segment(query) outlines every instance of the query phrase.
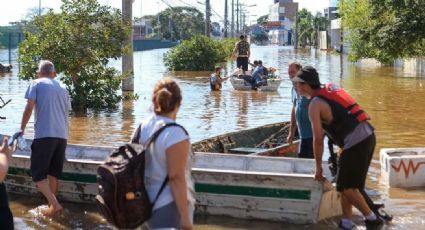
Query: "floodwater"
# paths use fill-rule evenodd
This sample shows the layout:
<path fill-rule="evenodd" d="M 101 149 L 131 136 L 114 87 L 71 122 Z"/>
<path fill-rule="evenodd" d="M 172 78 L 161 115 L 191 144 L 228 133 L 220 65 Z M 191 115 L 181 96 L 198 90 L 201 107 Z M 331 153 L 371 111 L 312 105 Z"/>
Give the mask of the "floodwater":
<path fill-rule="evenodd" d="M 117 145 L 128 140 L 132 131 L 140 121 L 150 114 L 150 100 L 153 86 L 158 79 L 168 76 L 176 79 L 182 88 L 183 96 L 182 106 L 177 120 L 188 129 L 193 141 L 230 131 L 259 126 L 265 124 L 288 120 L 291 106 L 290 99 L 291 84 L 286 73 L 287 66 L 290 61 L 296 60 L 305 65 L 311 65 L 317 68 L 322 82 L 333 82 L 345 88 L 370 115 L 377 134 L 377 147 L 369 173 L 367 186 L 374 198 L 385 202 L 387 211 L 395 216 L 391 224 L 386 224 L 385 229 L 425 229 L 425 189 L 389 189 L 380 177 L 380 166 L 378 160 L 379 149 L 386 147 L 405 147 L 424 146 L 425 130 L 425 103 L 424 74 L 411 69 L 387 67 L 382 67 L 372 62 L 349 63 L 341 56 L 319 51 L 301 50 L 296 51 L 289 47 L 267 46 L 263 47 L 252 46 L 252 59 L 262 59 L 265 66 L 276 66 L 284 80 L 277 92 L 258 92 L 254 91 L 240 92 L 232 89 L 230 82 L 224 83 L 222 92 L 210 92 L 208 82 L 208 72 L 183 73 L 168 73 L 161 60 L 166 49 L 138 52 L 134 53 L 135 73 L 135 92 L 140 98 L 136 101 L 124 101 L 116 112 L 91 112 L 85 117 L 72 115 L 70 119 L 70 143 L 105 145 Z M 17 229 L 101 229 L 110 228 L 97 213 L 95 206 L 64 203 L 66 210 L 63 216 L 52 220 L 40 216 L 38 210 L 44 200 L 26 197 L 11 196 L 11 205 Z M 25 103 L 23 96 L 29 83 L 17 79 L 18 65 L 14 64 L 14 73 L 0 75 L 0 95 L 5 99 L 12 99 L 11 103 L 0 110 L 0 116 L 5 116 L 7 120 L 0 120 L 1 133 L 10 134 L 19 129 L 21 116 Z M 195 218 L 195 229 L 335 229 L 338 222 L 337 218 L 326 220 L 314 225 L 291 225 L 279 223 L 209 216 Z M 32 123 L 27 126 L 26 137 L 31 138 L 33 133 Z M 364 229 L 358 211 L 355 220 L 360 229 Z M 7 58 L 7 51 L 0 49 L 0 60 Z M 226 69 L 230 70 L 235 66 L 228 62 Z M 120 62 L 111 63 L 120 69 Z"/>

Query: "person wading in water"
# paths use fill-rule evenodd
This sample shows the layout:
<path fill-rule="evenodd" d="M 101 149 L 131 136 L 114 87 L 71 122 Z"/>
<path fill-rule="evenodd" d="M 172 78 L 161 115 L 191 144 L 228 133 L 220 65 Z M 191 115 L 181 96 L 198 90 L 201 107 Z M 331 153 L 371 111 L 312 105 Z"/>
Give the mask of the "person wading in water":
<path fill-rule="evenodd" d="M 241 68 L 243 71 L 243 73 L 248 70 L 248 66 L 250 54 L 250 45 L 246 40 L 246 36 L 242 35 L 240 37 L 240 41 L 236 43 L 232 54 L 233 57 L 236 57 L 237 67 L 237 68 Z"/>

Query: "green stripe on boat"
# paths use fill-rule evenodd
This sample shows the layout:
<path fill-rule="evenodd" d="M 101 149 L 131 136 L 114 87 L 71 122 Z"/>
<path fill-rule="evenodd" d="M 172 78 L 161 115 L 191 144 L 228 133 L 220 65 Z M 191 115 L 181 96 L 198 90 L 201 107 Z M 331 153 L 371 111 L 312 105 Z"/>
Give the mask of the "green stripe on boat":
<path fill-rule="evenodd" d="M 280 198 L 291 199 L 306 200 L 310 200 L 311 196 L 311 191 L 307 190 L 301 190 L 278 188 L 261 188 L 242 186 L 219 185 L 213 184 L 203 184 L 195 183 L 195 191 L 202 193 L 220 194 L 235 195 L 242 195 L 260 197 Z M 88 174 L 70 173 L 64 171 L 59 179 L 63 181 L 69 181 L 83 183 L 97 183 L 96 175 Z M 30 177 L 30 170 L 21 168 L 10 167 L 8 173 L 8 174 L 13 175 L 26 176 Z"/>
<path fill-rule="evenodd" d="M 197 183 L 195 186 L 195 191 L 202 193 L 222 194 L 233 195 L 241 195 L 261 197 L 280 198 L 293 199 L 306 200 L 310 200 L 311 195 L 311 191 L 307 190 L 284 189 L 278 188 L 280 189 L 274 188 L 262 188 L 239 186 L 222 185 L 210 184 L 201 184 Z"/>

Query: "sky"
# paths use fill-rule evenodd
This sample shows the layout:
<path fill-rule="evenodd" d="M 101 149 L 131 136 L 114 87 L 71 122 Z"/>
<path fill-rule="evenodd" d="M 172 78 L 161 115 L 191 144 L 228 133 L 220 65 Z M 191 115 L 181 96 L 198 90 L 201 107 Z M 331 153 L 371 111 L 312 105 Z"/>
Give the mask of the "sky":
<path fill-rule="evenodd" d="M 0 26 L 8 25 L 11 22 L 19 21 L 25 17 L 29 9 L 34 8 L 38 9 L 40 3 L 42 8 L 52 8 L 56 11 L 60 10 L 61 0 L 7 0 L 7 4 L 3 4 L 3 6 L 7 6 L 7 10 L 3 10 L 0 14 Z M 133 16 L 138 17 L 141 15 L 152 15 L 167 8 L 167 4 L 173 6 L 192 6 L 204 11 L 205 9 L 205 5 L 200 4 L 205 2 L 205 0 L 134 0 L 133 7 Z M 274 0 L 264 0 L 260 1 L 256 0 L 239 0 L 239 2 L 252 7 L 247 7 L 250 15 L 250 21 L 254 21 L 260 16 L 268 14 L 269 6 L 273 4 Z M 293 0 L 299 3 L 299 9 L 305 8 L 315 14 L 316 11 L 323 12 L 323 9 L 329 6 L 329 0 Z M 224 4 L 225 0 L 209 0 L 213 10 L 212 15 L 212 21 L 222 21 L 224 16 Z M 97 0 L 101 4 L 106 4 L 121 9 L 121 0 Z M 232 0 L 228 0 L 229 6 Z M 257 4 L 262 1 L 263 5 Z M 234 0 L 235 4 L 238 0 Z"/>

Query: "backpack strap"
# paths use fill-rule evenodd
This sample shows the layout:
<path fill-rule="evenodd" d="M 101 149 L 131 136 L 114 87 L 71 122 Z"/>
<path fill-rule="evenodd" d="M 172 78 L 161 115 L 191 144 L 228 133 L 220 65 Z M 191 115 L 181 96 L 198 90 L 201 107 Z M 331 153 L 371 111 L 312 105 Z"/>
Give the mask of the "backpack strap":
<path fill-rule="evenodd" d="M 132 145 L 133 144 L 137 144 L 139 139 L 140 139 L 141 128 L 142 124 L 140 124 L 137 128 L 135 132 L 135 134 L 131 140 Z"/>
<path fill-rule="evenodd" d="M 156 140 L 156 139 L 161 133 L 164 130 L 168 127 L 172 126 L 176 126 L 182 128 L 186 135 L 188 135 L 188 133 L 186 129 L 182 126 L 174 122 L 170 123 L 167 123 L 164 125 L 159 129 L 150 137 L 145 145 L 145 149 L 153 142 Z M 153 202 L 152 203 L 152 207 L 154 206 L 160 195 L 163 191 L 165 187 L 169 180 L 168 174 L 164 180 Z M 140 137 L 140 128 L 139 131 L 138 129 L 139 133 L 135 135 Z M 141 126 L 140 124 L 139 129 Z M 139 139 L 138 137 L 137 140 Z"/>

